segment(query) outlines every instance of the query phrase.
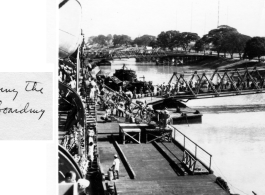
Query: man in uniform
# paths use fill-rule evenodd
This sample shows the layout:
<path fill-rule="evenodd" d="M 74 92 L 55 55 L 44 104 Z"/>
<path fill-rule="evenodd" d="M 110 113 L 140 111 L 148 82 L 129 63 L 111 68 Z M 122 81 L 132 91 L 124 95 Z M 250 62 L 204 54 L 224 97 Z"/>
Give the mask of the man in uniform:
<path fill-rule="evenodd" d="M 118 155 L 116 154 L 115 153 L 114 158 L 113 164 L 111 168 L 113 172 L 113 175 L 114 179 L 119 179 L 119 170 L 120 160 L 118 159 Z M 114 176 L 116 176 L 117 174 L 117 177 Z M 116 175 L 115 174 L 116 172 Z"/>

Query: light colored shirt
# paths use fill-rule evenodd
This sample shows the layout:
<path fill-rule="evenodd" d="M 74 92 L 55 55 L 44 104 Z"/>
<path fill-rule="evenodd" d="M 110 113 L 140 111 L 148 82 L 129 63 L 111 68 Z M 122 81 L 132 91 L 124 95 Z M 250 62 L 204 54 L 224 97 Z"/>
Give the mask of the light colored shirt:
<path fill-rule="evenodd" d="M 95 91 L 96 91 L 94 87 L 92 87 L 90 91 L 90 97 L 91 99 L 95 98 Z"/>
<path fill-rule="evenodd" d="M 94 88 L 96 86 L 96 82 L 93 80 L 92 82 L 91 80 L 91 84 Z"/>
<path fill-rule="evenodd" d="M 113 162 L 114 168 L 115 172 L 116 170 L 119 171 L 120 160 L 117 158 L 116 159 L 115 158 Z"/>
<path fill-rule="evenodd" d="M 76 88 L 76 81 L 74 80 L 73 79 L 70 83 L 71 88 L 74 89 Z"/>

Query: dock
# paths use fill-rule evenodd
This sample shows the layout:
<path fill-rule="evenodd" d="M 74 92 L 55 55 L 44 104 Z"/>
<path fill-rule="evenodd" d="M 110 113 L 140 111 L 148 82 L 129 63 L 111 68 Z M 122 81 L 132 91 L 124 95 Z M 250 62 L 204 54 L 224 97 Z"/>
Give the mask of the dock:
<path fill-rule="evenodd" d="M 90 181 L 90 186 L 86 189 L 89 194 L 94 195 L 112 194 L 116 195 L 127 194 L 141 195 L 154 194 L 165 194 L 196 195 L 200 194 L 209 195 L 213 194 L 217 195 L 230 194 L 216 182 L 216 177 L 211 169 L 211 160 L 212 156 L 206 151 L 195 143 L 189 138 L 176 129 L 169 129 L 157 128 L 145 122 L 135 123 L 130 123 L 123 117 L 115 116 L 117 109 L 106 121 L 104 117 L 106 111 L 92 99 L 87 98 L 85 99 L 80 99 L 80 105 L 87 104 L 80 112 L 84 111 L 84 115 L 77 115 L 82 122 L 84 118 L 86 122 L 86 145 L 90 162 L 85 174 L 81 170 L 78 164 L 76 164 L 69 153 L 67 162 L 71 162 L 67 168 L 62 158 L 59 164 L 61 172 L 65 173 L 69 170 L 74 170 L 80 178 L 85 178 Z M 67 110 L 61 110 L 59 113 L 59 143 L 62 143 L 64 137 L 67 132 L 65 129 L 66 122 L 72 113 Z M 120 168 L 119 179 L 113 180 L 109 175 L 109 169 L 112 165 L 114 158 L 114 154 L 118 155 L 121 161 Z M 210 157 L 210 161 L 206 163 L 201 161 L 197 155 L 197 150 L 203 151 Z M 190 151 L 184 145 L 188 142 L 194 145 L 195 151 Z"/>
<path fill-rule="evenodd" d="M 110 122 L 104 122 L 100 120 L 100 116 L 103 115 L 103 111 L 98 110 L 98 121 L 97 125 L 98 139 L 98 146 L 100 166 L 104 176 L 102 183 L 106 191 L 113 190 L 114 194 L 140 195 L 155 194 L 159 195 L 164 194 L 170 194 L 197 195 L 201 194 L 208 195 L 225 195 L 229 193 L 222 189 L 216 182 L 216 176 L 204 169 L 204 173 L 194 175 L 190 174 L 186 167 L 181 168 L 181 163 L 184 151 L 173 142 L 169 142 L 135 143 L 129 143 L 121 144 L 119 134 L 119 123 L 122 122 L 122 118 L 116 118 L 117 120 Z M 108 175 L 108 171 L 111 166 L 114 159 L 112 155 L 117 154 L 121 160 L 120 173 L 120 179 L 109 181 Z M 196 166 L 203 167 L 199 162 Z"/>

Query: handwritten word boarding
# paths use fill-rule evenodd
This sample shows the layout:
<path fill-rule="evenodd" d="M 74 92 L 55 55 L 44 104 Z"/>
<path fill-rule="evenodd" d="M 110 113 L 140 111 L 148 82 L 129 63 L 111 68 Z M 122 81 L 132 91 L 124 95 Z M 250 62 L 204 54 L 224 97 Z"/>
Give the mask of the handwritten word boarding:
<path fill-rule="evenodd" d="M 6 131 L 10 131 L 10 129 L 20 129 L 20 131 L 28 131 L 24 129 L 31 129 L 34 125 L 35 131 L 39 132 L 37 130 L 49 127 L 51 128 L 50 133 L 52 129 L 52 107 L 53 101 L 52 93 L 53 89 L 52 80 L 52 73 L 0 73 L 0 123 L 5 125 Z M 36 132 L 31 135 L 36 136 Z M 5 131 L 1 133 L 7 134 Z M 0 134 L 0 140 L 2 137 Z M 23 137 L 28 137 L 24 135 Z M 25 127 L 22 129 L 20 128 Z"/>

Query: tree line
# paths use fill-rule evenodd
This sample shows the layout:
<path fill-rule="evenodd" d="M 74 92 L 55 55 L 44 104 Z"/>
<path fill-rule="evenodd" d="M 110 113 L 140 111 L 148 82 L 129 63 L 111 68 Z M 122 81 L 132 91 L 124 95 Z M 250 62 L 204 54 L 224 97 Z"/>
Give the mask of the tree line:
<path fill-rule="evenodd" d="M 209 32 L 201 37 L 197 33 L 187 32 L 180 32 L 175 30 L 163 31 L 156 37 L 151 35 L 145 35 L 135 38 L 133 41 L 130 36 L 126 35 L 110 35 L 110 34 L 106 36 L 102 35 L 94 36 L 88 38 L 87 44 L 97 44 L 101 46 L 110 46 L 114 47 L 125 46 L 150 46 L 154 48 L 161 48 L 165 50 L 172 50 L 180 49 L 185 51 L 189 51 L 194 50 L 197 52 L 213 51 L 217 52 L 218 57 L 220 53 L 229 54 L 232 58 L 235 53 L 239 54 L 240 59 L 245 58 L 252 59 L 256 57 L 260 60 L 260 57 L 265 55 L 265 37 L 251 37 L 240 33 L 234 28 L 226 25 L 222 25 L 217 28 L 209 31 Z"/>

